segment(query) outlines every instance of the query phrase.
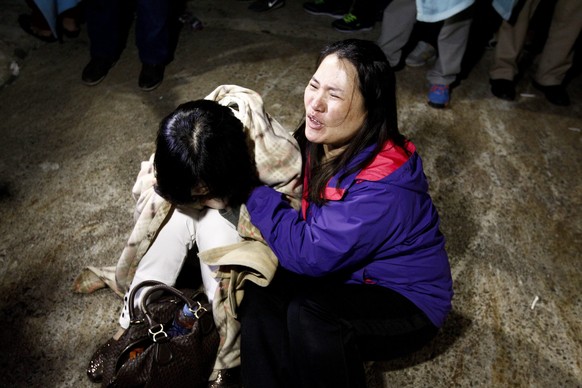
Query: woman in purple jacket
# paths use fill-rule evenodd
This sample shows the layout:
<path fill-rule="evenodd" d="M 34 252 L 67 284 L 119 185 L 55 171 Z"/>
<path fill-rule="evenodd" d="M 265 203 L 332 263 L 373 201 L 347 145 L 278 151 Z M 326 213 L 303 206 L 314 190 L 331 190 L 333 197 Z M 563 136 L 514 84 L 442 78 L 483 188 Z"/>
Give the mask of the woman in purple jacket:
<path fill-rule="evenodd" d="M 272 283 L 265 288 L 248 284 L 240 311 L 242 327 L 241 351 L 244 388 L 266 387 L 365 387 L 363 360 L 386 359 L 406 354 L 421 347 L 434 337 L 451 308 L 452 281 L 444 237 L 439 230 L 439 218 L 428 192 L 428 185 L 416 147 L 398 132 L 394 74 L 381 50 L 373 42 L 352 39 L 328 45 L 321 53 L 316 71 L 304 91 L 305 121 L 296 134 L 305 156 L 303 205 L 299 212 L 293 209 L 281 194 L 265 186 L 255 188 L 247 202 L 251 218 L 279 259 L 280 266 Z"/>

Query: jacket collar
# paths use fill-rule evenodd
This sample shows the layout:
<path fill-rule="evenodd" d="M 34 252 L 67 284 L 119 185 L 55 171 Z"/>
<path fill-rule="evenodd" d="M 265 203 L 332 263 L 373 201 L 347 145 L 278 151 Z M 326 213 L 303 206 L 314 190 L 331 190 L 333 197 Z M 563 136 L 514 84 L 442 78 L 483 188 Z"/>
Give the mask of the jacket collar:
<path fill-rule="evenodd" d="M 398 147 L 394 147 L 392 142 L 388 141 L 368 166 L 361 170 L 351 174 L 341 181 L 339 187 L 337 184 L 339 178 L 346 169 L 342 169 L 338 174 L 331 178 L 327 185 L 323 195 L 326 200 L 334 201 L 341 200 L 345 194 L 348 188 L 356 182 L 367 181 L 378 181 L 387 177 L 408 161 L 411 156 Z M 364 159 L 372 152 L 375 146 L 372 145 L 367 147 L 350 162 L 349 166 L 352 166 Z M 302 212 L 305 220 L 307 209 L 309 204 L 305 198 L 308 186 L 306 177 L 304 180 L 304 190 L 302 200 Z M 417 150 L 412 142 L 407 142 L 406 148 L 409 153 L 412 154 Z"/>

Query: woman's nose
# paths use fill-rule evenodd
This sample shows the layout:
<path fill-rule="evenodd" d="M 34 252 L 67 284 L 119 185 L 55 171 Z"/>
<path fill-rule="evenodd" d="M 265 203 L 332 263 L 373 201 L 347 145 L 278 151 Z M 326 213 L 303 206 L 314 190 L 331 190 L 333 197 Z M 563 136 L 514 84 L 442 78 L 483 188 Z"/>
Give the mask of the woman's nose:
<path fill-rule="evenodd" d="M 324 104 L 322 99 L 321 96 L 317 95 L 314 95 L 312 99 L 310 104 L 312 109 L 316 111 L 323 111 L 324 109 Z"/>

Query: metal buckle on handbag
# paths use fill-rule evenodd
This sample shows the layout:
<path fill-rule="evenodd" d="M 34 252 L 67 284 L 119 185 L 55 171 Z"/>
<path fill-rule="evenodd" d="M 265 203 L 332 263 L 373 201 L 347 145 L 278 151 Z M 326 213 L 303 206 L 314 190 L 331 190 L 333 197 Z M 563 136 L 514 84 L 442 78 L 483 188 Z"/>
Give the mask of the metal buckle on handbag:
<path fill-rule="evenodd" d="M 150 328 L 148 330 L 149 333 L 152 338 L 153 342 L 157 343 L 160 340 L 167 339 L 168 335 L 164 330 L 163 324 L 157 324 L 157 325 Z"/>
<path fill-rule="evenodd" d="M 198 301 L 196 301 L 197 306 L 196 307 L 195 309 L 191 309 L 189 306 L 188 308 L 194 315 L 197 319 L 200 319 L 200 317 L 203 313 L 207 312 L 207 309 L 201 305 L 202 304 Z"/>

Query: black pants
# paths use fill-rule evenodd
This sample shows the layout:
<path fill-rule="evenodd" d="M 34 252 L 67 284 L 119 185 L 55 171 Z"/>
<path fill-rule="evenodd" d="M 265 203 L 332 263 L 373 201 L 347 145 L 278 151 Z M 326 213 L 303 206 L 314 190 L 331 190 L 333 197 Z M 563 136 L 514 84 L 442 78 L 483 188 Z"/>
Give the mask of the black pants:
<path fill-rule="evenodd" d="M 176 13 L 181 5 L 181 0 L 86 0 L 86 21 L 88 34 L 90 41 L 91 58 L 97 58 L 115 61 L 119 58 L 126 45 L 131 26 L 135 17 L 136 27 L 136 42 L 141 62 L 152 65 L 167 64 L 173 59 L 174 50 L 177 43 L 178 20 Z"/>
<path fill-rule="evenodd" d="M 437 329 L 420 309 L 403 296 L 389 289 L 374 285 L 348 285 L 338 282 L 300 277 L 279 269 L 277 275 L 269 286 L 264 288 L 250 283 L 245 284 L 245 293 L 239 313 L 241 321 L 241 357 L 244 388 L 315 387 L 365 387 L 363 361 L 388 359 L 400 356 L 418 349 L 435 336 Z"/>

